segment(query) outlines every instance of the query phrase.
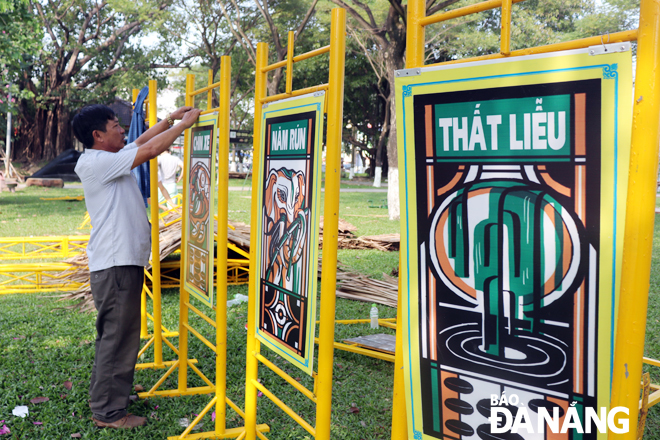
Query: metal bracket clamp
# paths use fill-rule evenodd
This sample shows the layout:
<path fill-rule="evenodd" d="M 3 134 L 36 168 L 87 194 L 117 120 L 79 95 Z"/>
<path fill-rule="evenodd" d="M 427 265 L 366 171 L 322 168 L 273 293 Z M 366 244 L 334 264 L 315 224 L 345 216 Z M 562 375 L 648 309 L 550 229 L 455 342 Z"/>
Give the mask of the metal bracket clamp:
<path fill-rule="evenodd" d="M 593 56 L 611 53 L 625 52 L 630 50 L 631 46 L 630 42 L 622 42 L 618 43 L 604 44 L 592 46 L 588 48 L 589 55 Z"/>
<path fill-rule="evenodd" d="M 417 76 L 421 74 L 421 68 L 412 68 L 410 69 L 404 69 L 395 71 L 395 76 L 398 77 L 404 77 Z"/>

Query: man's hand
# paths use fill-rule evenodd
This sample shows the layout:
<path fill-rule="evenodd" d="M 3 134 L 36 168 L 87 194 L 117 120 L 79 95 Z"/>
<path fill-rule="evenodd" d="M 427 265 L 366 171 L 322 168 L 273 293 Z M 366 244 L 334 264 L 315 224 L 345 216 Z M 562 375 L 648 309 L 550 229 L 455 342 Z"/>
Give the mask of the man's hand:
<path fill-rule="evenodd" d="M 201 112 L 199 109 L 188 107 L 182 107 L 176 111 L 181 111 L 181 121 L 169 129 L 168 128 L 158 134 L 157 129 L 159 125 L 153 127 L 137 139 L 138 150 L 133 163 L 132 169 L 147 161 L 156 157 L 172 145 L 176 138 L 186 129 L 191 127 L 197 120 Z M 167 122 L 163 126 L 167 128 Z"/>
<path fill-rule="evenodd" d="M 187 106 L 182 106 L 170 114 L 171 119 L 180 120 L 183 118 L 184 114 L 188 112 L 193 109 L 193 107 Z"/>
<path fill-rule="evenodd" d="M 197 120 L 201 112 L 201 110 L 195 108 L 187 107 L 188 109 L 182 116 L 181 120 L 181 124 L 186 128 L 190 128 Z M 184 108 L 186 107 L 181 107 Z"/>

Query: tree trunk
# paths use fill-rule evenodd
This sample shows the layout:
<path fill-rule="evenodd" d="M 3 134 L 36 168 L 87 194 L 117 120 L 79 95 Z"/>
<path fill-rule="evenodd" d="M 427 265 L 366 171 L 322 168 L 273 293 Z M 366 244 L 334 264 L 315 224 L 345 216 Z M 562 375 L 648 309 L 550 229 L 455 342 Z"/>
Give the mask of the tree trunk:
<path fill-rule="evenodd" d="M 389 101 L 385 103 L 385 112 L 382 129 L 379 137 L 375 157 L 374 180 L 373 187 L 381 187 L 383 159 L 383 154 L 387 144 L 390 130 L 390 106 Z"/>
<path fill-rule="evenodd" d="M 212 81 L 215 82 L 218 73 L 220 69 L 221 58 L 217 57 L 211 57 L 211 65 L 210 69 L 212 72 Z M 219 89 L 214 89 L 212 92 L 212 97 L 211 108 L 219 108 Z M 218 82 L 220 79 L 218 77 Z"/>
<path fill-rule="evenodd" d="M 388 212 L 390 220 L 397 220 L 400 216 L 399 187 L 398 161 L 397 140 L 395 93 L 396 89 L 395 84 L 394 71 L 403 68 L 403 59 L 396 60 L 391 52 L 386 63 L 388 74 L 388 80 L 390 84 L 389 97 L 389 108 L 390 112 L 389 117 L 389 136 L 387 144 L 388 168 Z"/>
<path fill-rule="evenodd" d="M 60 102 L 58 105 L 56 114 L 57 122 L 57 135 L 55 146 L 56 146 L 55 157 L 66 150 L 73 147 L 72 143 L 71 132 L 72 131 L 70 123 L 70 112 L 63 106 L 63 98 L 60 98 Z"/>
<path fill-rule="evenodd" d="M 46 113 L 45 129 L 43 149 L 43 153 L 41 159 L 46 160 L 52 160 L 55 156 L 56 146 L 57 130 L 57 126 L 56 109 L 49 109 Z"/>
<path fill-rule="evenodd" d="M 280 83 L 284 75 L 284 68 L 278 68 L 273 73 L 272 79 L 267 82 L 268 96 L 272 96 L 277 94 Z"/>
<path fill-rule="evenodd" d="M 33 119 L 27 119 L 30 117 L 23 118 L 22 117 L 20 131 L 25 134 L 20 139 L 21 156 L 30 162 L 34 162 L 38 160 L 42 157 L 44 141 L 44 125 L 46 118 L 46 110 L 42 109 L 38 109 Z"/>

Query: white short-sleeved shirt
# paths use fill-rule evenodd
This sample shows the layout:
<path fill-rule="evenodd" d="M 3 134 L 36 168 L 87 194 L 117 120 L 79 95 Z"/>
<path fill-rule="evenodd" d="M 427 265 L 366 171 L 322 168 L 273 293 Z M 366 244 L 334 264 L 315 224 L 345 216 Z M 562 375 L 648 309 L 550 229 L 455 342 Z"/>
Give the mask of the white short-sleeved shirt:
<path fill-rule="evenodd" d="M 137 152 L 136 143 L 131 143 L 116 153 L 92 149 L 86 149 L 77 162 L 75 171 L 82 181 L 87 209 L 91 218 L 92 229 L 87 249 L 90 271 L 97 271 L 116 266 L 124 266 L 131 265 L 144 266 L 148 263 L 151 247 L 150 225 L 147 217 L 143 199 L 135 178 L 130 171 Z"/>
<path fill-rule="evenodd" d="M 165 184 L 176 183 L 176 176 L 178 168 L 183 169 L 183 162 L 178 158 L 168 153 L 164 153 L 158 156 L 159 180 Z"/>

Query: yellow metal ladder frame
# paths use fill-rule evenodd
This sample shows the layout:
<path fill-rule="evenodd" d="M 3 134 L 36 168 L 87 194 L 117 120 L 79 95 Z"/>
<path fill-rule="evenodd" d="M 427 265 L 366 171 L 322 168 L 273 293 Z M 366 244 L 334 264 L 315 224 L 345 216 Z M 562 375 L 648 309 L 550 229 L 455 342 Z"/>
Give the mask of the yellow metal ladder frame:
<path fill-rule="evenodd" d="M 344 9 L 332 9 L 330 45 L 298 56 L 294 56 L 294 33 L 289 31 L 287 60 L 268 65 L 268 44 L 258 42 L 255 87 L 255 109 L 253 143 L 253 170 L 258 170 L 261 162 L 260 151 L 262 108 L 266 103 L 323 90 L 327 91 L 327 140 L 325 185 L 323 265 L 321 277 L 320 321 L 318 344 L 318 373 L 314 373 L 314 390 L 310 391 L 260 353 L 260 342 L 256 339 L 255 302 L 253 297 L 248 301 L 248 323 L 245 400 L 245 440 L 267 439 L 257 428 L 257 391 L 260 391 L 316 439 L 330 440 L 330 432 L 334 343 L 335 305 L 339 199 L 341 158 L 346 21 Z M 258 381 L 258 370 L 260 362 L 274 372 L 316 404 L 316 426 L 312 426 Z M 293 63 L 329 52 L 329 79 L 327 84 L 296 90 L 292 89 Z M 268 97 L 266 83 L 268 71 L 286 66 L 286 92 Z M 250 293 L 255 291 L 259 273 L 255 265 L 256 257 L 256 246 L 250 246 Z M 256 205 L 257 197 L 252 198 L 251 225 L 256 225 L 261 207 Z M 258 179 L 252 178 L 252 195 L 259 193 Z M 251 230 L 251 242 L 256 243 L 256 229 Z"/>

